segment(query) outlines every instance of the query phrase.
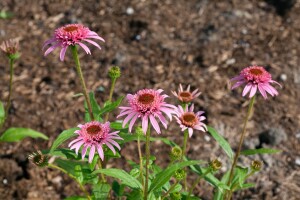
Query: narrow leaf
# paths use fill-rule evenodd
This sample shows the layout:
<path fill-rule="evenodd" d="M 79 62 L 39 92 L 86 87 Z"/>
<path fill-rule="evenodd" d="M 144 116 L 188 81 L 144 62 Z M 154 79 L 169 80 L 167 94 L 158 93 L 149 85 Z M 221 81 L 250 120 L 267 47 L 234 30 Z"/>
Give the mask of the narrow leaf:
<path fill-rule="evenodd" d="M 201 163 L 201 161 L 195 161 L 191 160 L 193 161 L 185 161 L 178 163 L 172 165 L 167 168 L 161 172 L 157 174 L 157 176 L 153 179 L 149 189 L 149 193 L 152 191 L 156 191 L 154 190 L 159 189 L 167 182 L 168 182 L 176 170 L 183 168 L 187 166 L 196 165 Z"/>
<path fill-rule="evenodd" d="M 42 138 L 43 139 L 48 140 L 48 137 L 42 133 L 36 131 L 28 128 L 15 128 L 13 127 L 8 129 L 1 135 L 0 140 L 0 141 L 5 142 L 16 142 L 20 141 L 26 137 L 38 138 Z"/>
<path fill-rule="evenodd" d="M 72 128 L 64 131 L 59 135 L 53 143 L 51 148 L 50 151 L 51 152 L 52 152 L 63 143 L 67 140 L 77 135 L 78 134 L 73 133 L 76 131 L 74 130 L 78 130 L 77 126 L 76 128 Z"/>
<path fill-rule="evenodd" d="M 0 101 L 0 125 L 4 122 L 5 116 L 5 111 L 3 103 Z"/>
<path fill-rule="evenodd" d="M 225 152 L 229 157 L 231 159 L 233 159 L 234 154 L 228 142 L 219 134 L 217 132 L 214 128 L 208 126 L 208 131 L 212 136 L 218 143 Z"/>
<path fill-rule="evenodd" d="M 106 105 L 105 107 L 100 110 L 99 115 L 101 116 L 106 113 L 109 112 L 110 112 L 119 106 L 122 101 L 124 98 L 122 95 L 121 97 L 120 97 L 115 101 Z"/>
<path fill-rule="evenodd" d="M 63 200 L 87 200 L 87 198 L 86 197 L 78 196 L 70 196 L 72 197 L 68 197 Z"/>
<path fill-rule="evenodd" d="M 132 188 L 141 189 L 142 189 L 142 185 L 141 184 L 137 179 L 133 177 L 129 174 L 123 170 L 119 169 L 111 168 L 109 169 L 102 169 L 96 170 L 91 174 L 97 174 L 102 173 L 108 176 L 110 176 L 121 180 L 123 184 L 124 184 Z"/>
<path fill-rule="evenodd" d="M 263 148 L 259 148 L 261 149 L 251 149 L 245 150 L 241 152 L 241 155 L 248 155 L 263 154 L 272 154 L 281 152 L 281 150 L 273 149 Z"/>
<path fill-rule="evenodd" d="M 95 199 L 100 200 L 104 200 L 108 199 L 108 197 L 111 187 L 109 184 L 100 182 L 100 183 L 93 185 L 93 189 L 92 189 Z"/>

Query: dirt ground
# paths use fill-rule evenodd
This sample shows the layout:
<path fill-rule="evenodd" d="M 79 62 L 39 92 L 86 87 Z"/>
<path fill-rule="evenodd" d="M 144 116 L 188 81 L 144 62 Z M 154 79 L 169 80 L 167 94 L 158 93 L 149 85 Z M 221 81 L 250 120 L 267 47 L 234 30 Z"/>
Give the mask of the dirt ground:
<path fill-rule="evenodd" d="M 0 143 L 0 199 L 59 199 L 76 194 L 80 194 L 80 190 L 69 178 L 54 170 L 38 168 L 27 161 L 28 154 L 38 148 L 49 148 L 57 135 L 62 131 L 83 122 L 83 98 L 72 97 L 81 90 L 70 53 L 68 51 L 64 62 L 59 61 L 58 50 L 44 58 L 41 48 L 44 41 L 51 37 L 55 28 L 71 23 L 82 23 L 106 39 L 102 52 L 92 46 L 92 56 L 79 52 L 88 89 L 96 91 L 97 101 L 102 102 L 107 98 L 109 83 L 107 71 L 110 66 L 117 65 L 122 68 L 122 76 L 116 86 L 114 98 L 131 93 L 143 88 L 161 88 L 171 96 L 171 90 L 176 90 L 179 84 L 191 84 L 192 89 L 199 88 L 202 94 L 195 102 L 196 108 L 206 111 L 207 123 L 217 129 L 230 143 L 236 150 L 238 137 L 247 106 L 247 99 L 241 97 L 241 90 L 230 91 L 228 81 L 244 67 L 253 64 L 264 65 L 276 81 L 283 85 L 282 89 L 278 88 L 280 95 L 265 101 L 261 96 L 257 98 L 254 114 L 249 124 L 247 138 L 243 148 L 267 147 L 281 149 L 282 153 L 273 155 L 255 156 L 239 160 L 245 165 L 249 165 L 252 159 L 261 159 L 264 163 L 263 170 L 251 179 L 257 187 L 237 193 L 233 199 L 252 199 L 293 200 L 300 199 L 300 111 L 299 107 L 300 93 L 300 0 L 233 0 L 229 1 L 205 0 L 152 0 L 126 0 L 122 1 L 110 0 L 92 1 L 50 0 L 32 1 L 0 0 L 0 10 L 11 11 L 15 15 L 10 19 L 0 19 L 0 41 L 14 37 L 20 39 L 22 57 L 16 62 L 13 99 L 7 127 L 28 127 L 42 132 L 49 136 L 49 141 L 26 139 L 20 143 Z M 214 140 L 201 132 L 196 132 L 189 141 L 189 156 L 194 159 L 208 160 L 217 157 L 225 163 L 221 173 L 229 167 L 228 161 Z M 9 67 L 5 56 L 0 54 L 0 99 L 5 100 L 8 94 Z M 170 149 L 161 143 L 155 143 L 155 152 L 158 164 L 164 165 L 167 158 L 158 156 L 168 154 Z M 197 189 L 197 195 L 203 199 L 212 199 L 212 187 L 203 182 Z M 121 152 L 126 159 L 138 160 L 134 145 L 126 146 Z M 162 135 L 181 143 L 183 138 L 177 127 L 171 132 L 164 131 Z M 125 161 L 118 160 L 115 165 L 125 164 Z M 168 102 L 176 102 L 173 98 Z"/>

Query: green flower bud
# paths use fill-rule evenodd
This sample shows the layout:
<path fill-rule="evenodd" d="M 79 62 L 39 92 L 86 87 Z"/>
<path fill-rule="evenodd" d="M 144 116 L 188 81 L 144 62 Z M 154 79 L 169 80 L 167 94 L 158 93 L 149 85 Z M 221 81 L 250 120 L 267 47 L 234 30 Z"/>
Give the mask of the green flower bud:
<path fill-rule="evenodd" d="M 251 169 L 254 171 L 260 171 L 262 167 L 262 162 L 258 160 L 253 160 L 251 163 Z"/>
<path fill-rule="evenodd" d="M 179 180 L 177 181 L 184 179 L 186 175 L 186 173 L 184 169 L 180 169 L 176 170 L 174 175 L 175 179 Z"/>
<path fill-rule="evenodd" d="M 39 150 L 36 152 L 34 152 L 28 156 L 28 159 L 32 161 L 33 163 L 39 167 L 44 167 L 48 165 L 48 156 L 41 154 L 43 153 Z"/>
<path fill-rule="evenodd" d="M 110 68 L 108 72 L 108 74 L 111 79 L 115 79 L 120 77 L 121 76 L 121 72 L 119 67 L 118 66 L 114 66 Z"/>
<path fill-rule="evenodd" d="M 170 155 L 171 160 L 174 161 L 181 159 L 182 155 L 182 149 L 180 147 L 176 146 L 172 148 Z"/>
<path fill-rule="evenodd" d="M 139 125 L 135 130 L 136 134 L 139 136 L 143 136 L 144 134 L 143 130 Z"/>
<path fill-rule="evenodd" d="M 14 39 L 10 39 L 10 40 L 5 41 L 0 45 L 0 49 L 7 55 L 9 59 L 14 60 L 18 59 L 20 56 L 19 52 L 18 54 L 19 47 L 19 43 L 18 41 Z"/>
<path fill-rule="evenodd" d="M 174 192 L 170 194 L 171 199 L 174 200 L 181 200 L 182 197 L 180 192 Z"/>
<path fill-rule="evenodd" d="M 217 171 L 222 167 L 222 163 L 217 159 L 215 159 L 211 161 L 209 165 L 210 165 L 210 167 L 213 171 Z"/>

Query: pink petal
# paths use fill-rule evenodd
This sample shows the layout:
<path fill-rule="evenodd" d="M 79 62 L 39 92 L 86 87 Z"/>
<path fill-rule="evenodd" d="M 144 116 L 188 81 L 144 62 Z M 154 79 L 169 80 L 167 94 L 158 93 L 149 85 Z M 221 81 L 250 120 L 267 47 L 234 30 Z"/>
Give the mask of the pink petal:
<path fill-rule="evenodd" d="M 193 103 L 190 107 L 189 112 L 193 112 L 194 108 L 194 104 Z"/>
<path fill-rule="evenodd" d="M 56 41 L 56 39 L 54 38 L 52 38 L 44 42 L 42 49 L 43 51 L 45 47 L 50 44 Z"/>
<path fill-rule="evenodd" d="M 231 89 L 233 90 L 234 89 L 244 84 L 246 82 L 242 81 L 239 81 L 237 82 L 233 85 Z"/>
<path fill-rule="evenodd" d="M 54 45 L 50 47 L 45 51 L 44 56 L 46 56 L 54 50 L 59 46 L 61 45 L 57 44 L 55 45 Z"/>
<path fill-rule="evenodd" d="M 89 145 L 85 144 L 82 150 L 82 159 L 84 159 L 87 151 L 88 146 Z"/>
<path fill-rule="evenodd" d="M 114 154 L 115 156 L 116 152 L 113 146 L 108 142 L 105 143 L 108 147 Z"/>
<path fill-rule="evenodd" d="M 97 39 L 102 41 L 104 42 L 106 41 L 102 38 L 98 36 L 90 35 L 89 34 L 88 38 Z"/>
<path fill-rule="evenodd" d="M 78 156 L 78 152 L 80 148 L 82 145 L 83 143 L 84 145 L 84 141 L 82 141 L 84 140 L 80 141 L 74 144 L 70 147 L 71 151 L 73 149 L 75 149 L 75 152 Z"/>
<path fill-rule="evenodd" d="M 152 125 L 158 134 L 160 134 L 161 133 L 160 128 L 157 121 L 156 120 L 153 116 L 154 115 L 150 115 L 150 117 L 149 115 L 150 121 Z"/>
<path fill-rule="evenodd" d="M 65 54 L 68 46 L 66 46 L 62 48 L 60 52 L 60 60 L 63 61 L 64 61 Z"/>
<path fill-rule="evenodd" d="M 250 90 L 252 88 L 252 84 L 250 83 L 248 83 L 245 87 L 243 91 L 242 96 L 248 95 L 247 94 Z"/>
<path fill-rule="evenodd" d="M 192 128 L 188 128 L 189 137 L 191 137 L 193 133 L 193 129 Z"/>
<path fill-rule="evenodd" d="M 78 138 L 74 140 L 69 143 L 68 147 L 72 146 L 72 144 L 73 144 L 81 140 L 82 140 L 82 138 Z"/>
<path fill-rule="evenodd" d="M 251 89 L 249 97 L 250 97 L 250 98 L 254 96 L 257 90 L 257 85 L 253 85 Z"/>
<path fill-rule="evenodd" d="M 166 130 L 167 128 L 167 122 L 165 118 L 162 114 L 158 114 L 157 116 L 165 128 Z"/>
<path fill-rule="evenodd" d="M 160 111 L 164 112 L 169 118 L 171 122 L 172 119 L 172 115 L 171 115 L 174 111 L 168 108 L 161 107 L 160 110 Z"/>
<path fill-rule="evenodd" d="M 84 49 L 87 54 L 91 54 L 90 49 L 84 44 L 80 42 L 77 44 L 79 45 Z"/>
<path fill-rule="evenodd" d="M 258 84 L 258 88 L 260 92 L 264 98 L 265 99 L 267 99 L 267 95 L 265 90 L 264 89 L 261 84 Z"/>
<path fill-rule="evenodd" d="M 188 85 L 187 90 L 189 93 L 190 91 L 190 85 Z"/>
<path fill-rule="evenodd" d="M 182 92 L 183 90 L 181 83 L 179 86 L 179 91 Z"/>
<path fill-rule="evenodd" d="M 112 144 L 118 148 L 120 151 L 121 148 L 118 143 L 111 139 L 107 139 L 106 141 Z"/>
<path fill-rule="evenodd" d="M 89 156 L 89 163 L 91 163 L 94 157 L 95 153 L 95 147 L 93 144 L 90 149 Z"/>
<path fill-rule="evenodd" d="M 99 46 L 100 45 L 95 42 L 91 40 L 87 39 L 82 39 L 85 41 L 91 44 L 92 44 L 101 50 L 101 47 Z"/>
<path fill-rule="evenodd" d="M 143 116 L 142 121 L 142 128 L 145 135 L 147 133 L 148 125 L 148 116 L 144 115 L 146 116 Z"/>
<path fill-rule="evenodd" d="M 244 79 L 244 77 L 240 75 L 235 77 L 231 79 L 229 80 L 231 81 L 239 81 Z"/>
<path fill-rule="evenodd" d="M 125 111 L 121 111 L 121 113 L 116 117 L 118 118 L 129 114 L 133 112 L 132 110 L 129 110 Z"/>
<path fill-rule="evenodd" d="M 133 112 L 129 114 L 123 121 L 122 127 L 126 127 L 125 126 L 128 122 L 129 120 L 133 118 L 134 114 L 135 116 L 136 114 L 137 113 Z"/>
<path fill-rule="evenodd" d="M 132 132 L 132 128 L 137 119 L 139 115 L 137 113 L 131 120 L 129 126 L 129 132 L 131 133 Z"/>
<path fill-rule="evenodd" d="M 104 154 L 103 149 L 101 145 L 98 145 L 97 147 L 97 151 L 102 161 L 104 160 Z"/>

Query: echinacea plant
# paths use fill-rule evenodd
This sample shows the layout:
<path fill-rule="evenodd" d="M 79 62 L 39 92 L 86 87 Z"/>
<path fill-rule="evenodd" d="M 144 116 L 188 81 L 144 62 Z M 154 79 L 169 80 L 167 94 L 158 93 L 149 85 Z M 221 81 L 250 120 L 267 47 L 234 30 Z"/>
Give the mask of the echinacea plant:
<path fill-rule="evenodd" d="M 14 66 L 16 60 L 20 58 L 19 45 L 19 41 L 16 39 L 8 39 L 10 40 L 3 41 L 0 46 L 0 48 L 4 54 L 5 54 L 9 61 L 9 66 L 10 75 L 9 84 L 8 95 L 5 106 L 3 104 L 1 100 L 0 103 L 0 142 L 16 142 L 20 141 L 26 137 L 48 139 L 48 137 L 41 133 L 33 130 L 29 128 L 13 127 L 8 128 L 2 132 L 6 122 L 9 116 L 9 111 L 11 107 L 13 88 Z"/>
<path fill-rule="evenodd" d="M 191 92 L 189 85 L 185 91 L 180 84 L 178 93 L 172 92 L 179 101 L 180 105 L 172 104 L 167 101 L 168 94 L 161 89 L 142 89 L 127 95 L 123 106 L 120 106 L 123 96 L 113 101 L 113 95 L 116 81 L 121 75 L 120 68 L 115 66 L 110 69 L 108 75 L 111 80 L 111 85 L 106 101 L 100 105 L 95 97 L 94 92 L 87 92 L 77 52 L 77 46 L 82 47 L 86 53 L 90 55 L 90 51 L 83 41 L 100 48 L 100 46 L 90 39 L 96 39 L 105 42 L 98 34 L 79 24 L 70 24 L 57 29 L 51 39 L 46 41 L 44 47 L 51 45 L 45 52 L 46 56 L 55 49 L 60 48 L 60 58 L 63 62 L 68 46 L 72 50 L 73 56 L 85 99 L 84 105 L 85 109 L 84 122 L 80 122 L 78 126 L 64 131 L 55 139 L 50 149 L 35 152 L 29 156 L 33 163 L 40 167 L 48 167 L 59 170 L 72 178 L 78 185 L 82 192 L 82 196 L 74 196 L 67 199 L 110 199 L 147 200 L 188 199 L 192 200 L 199 199 L 193 192 L 200 181 L 206 181 L 215 188 L 214 199 L 218 200 L 225 199 L 231 199 L 235 191 L 255 186 L 246 182 L 249 177 L 262 169 L 262 161 L 255 160 L 247 166 L 238 165 L 238 158 L 242 155 L 251 155 L 265 153 L 275 153 L 279 151 L 266 148 L 245 150 L 241 149 L 245 136 L 246 125 L 252 111 L 257 90 L 266 98 L 266 92 L 273 96 L 278 95 L 278 91 L 269 84 L 278 83 L 271 79 L 271 75 L 262 67 L 254 66 L 246 68 L 236 77 L 231 80 L 234 81 L 233 89 L 246 83 L 242 96 L 246 96 L 249 92 L 251 98 L 248 111 L 238 145 L 238 151 L 234 154 L 227 140 L 214 129 L 208 125 L 204 112 L 197 109 L 198 105 L 192 101 L 200 95 L 197 89 Z M 209 161 L 191 160 L 188 155 L 187 146 L 188 139 L 205 136 L 203 135 L 208 134 L 215 139 L 228 157 L 232 167 L 224 165 L 225 156 L 213 159 Z M 122 158 L 121 149 L 128 144 L 132 145 L 137 141 L 137 160 L 126 160 L 132 169 L 128 172 L 121 168 L 115 168 L 114 159 Z M 170 162 L 164 169 L 154 162 L 161 155 L 153 156 L 150 147 L 152 141 L 161 141 L 170 148 L 169 158 Z M 182 139 L 182 144 L 178 144 L 164 137 L 168 131 Z M 228 169 L 223 175 L 215 176 L 223 166 Z M 193 183 L 188 176 L 193 173 L 196 178 Z M 173 117 L 178 121 L 171 125 L 172 132 L 169 128 Z M 63 147 L 70 138 L 69 148 Z M 142 142 L 145 142 L 144 154 L 142 150 Z M 111 113 L 119 110 L 117 117 Z"/>

